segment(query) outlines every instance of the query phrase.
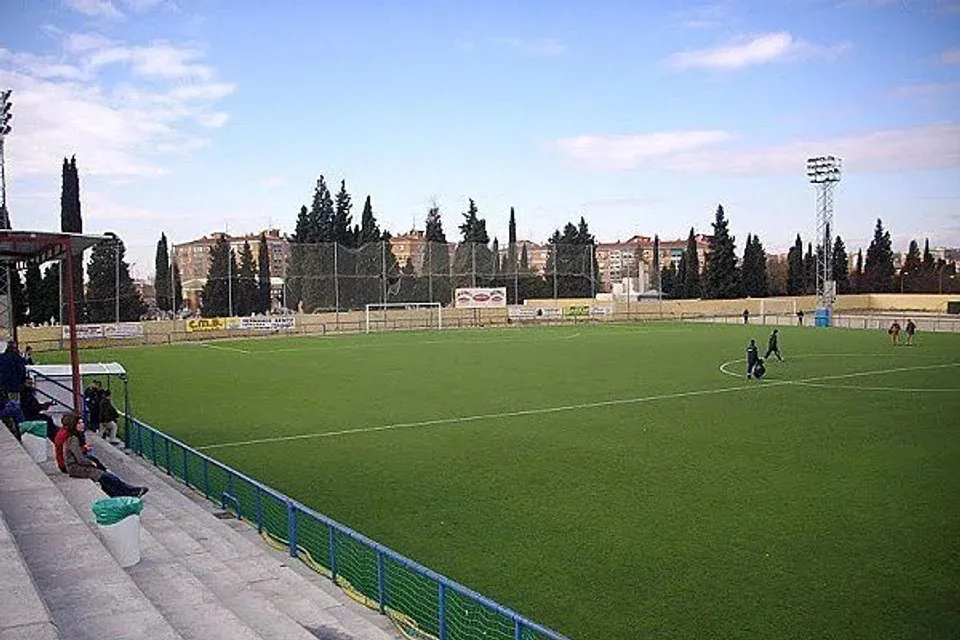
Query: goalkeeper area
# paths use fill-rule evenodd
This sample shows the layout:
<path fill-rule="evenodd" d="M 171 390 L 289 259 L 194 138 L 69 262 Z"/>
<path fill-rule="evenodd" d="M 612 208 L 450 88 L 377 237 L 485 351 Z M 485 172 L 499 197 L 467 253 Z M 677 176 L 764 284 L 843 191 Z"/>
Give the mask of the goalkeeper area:
<path fill-rule="evenodd" d="M 957 638 L 960 630 L 960 334 L 918 334 L 916 347 L 893 347 L 886 332 L 780 326 L 780 345 L 785 361 L 769 360 L 764 380 L 745 380 L 745 347 L 754 338 L 763 352 L 770 327 L 666 322 L 439 331 L 383 331 L 373 323 L 369 334 L 220 341 L 80 352 L 84 362 L 117 360 L 126 368 L 135 416 L 396 551 L 572 639 L 697 638 Z M 420 321 L 431 309 L 410 309 Z"/>

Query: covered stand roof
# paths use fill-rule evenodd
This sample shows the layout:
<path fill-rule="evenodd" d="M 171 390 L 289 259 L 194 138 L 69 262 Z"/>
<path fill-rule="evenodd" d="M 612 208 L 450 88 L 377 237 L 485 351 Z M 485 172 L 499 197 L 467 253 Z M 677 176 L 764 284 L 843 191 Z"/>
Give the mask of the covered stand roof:
<path fill-rule="evenodd" d="M 112 236 L 93 235 L 53 232 L 12 230 L 0 230 L 0 264 L 21 268 L 33 264 L 41 264 L 45 262 L 64 259 L 68 246 L 73 255 L 80 255 L 87 249 L 103 242 L 114 241 Z"/>

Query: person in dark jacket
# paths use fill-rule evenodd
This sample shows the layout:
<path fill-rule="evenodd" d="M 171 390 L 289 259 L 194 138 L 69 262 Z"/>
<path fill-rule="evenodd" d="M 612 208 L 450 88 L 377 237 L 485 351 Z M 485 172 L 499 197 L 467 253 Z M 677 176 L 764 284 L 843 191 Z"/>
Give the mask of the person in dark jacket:
<path fill-rule="evenodd" d="M 147 493 L 148 488 L 129 485 L 112 473 L 101 468 L 85 454 L 83 437 L 84 425 L 82 420 L 73 415 L 67 423 L 68 429 L 68 436 L 64 445 L 64 461 L 68 476 L 76 478 L 86 478 L 98 483 L 103 491 L 110 497 L 128 496 L 133 497 L 141 497 Z"/>
<path fill-rule="evenodd" d="M 117 437 L 118 426 L 117 421 L 120 414 L 111 402 L 111 391 L 107 389 L 102 391 L 101 405 L 100 410 L 100 433 L 102 438 L 109 441 L 112 445 L 120 442 Z"/>
<path fill-rule="evenodd" d="M 747 378 L 752 378 L 754 368 L 759 360 L 758 348 L 756 345 L 755 340 L 751 339 L 746 351 L 747 367 Z"/>
<path fill-rule="evenodd" d="M 14 394 L 18 394 L 26 379 L 26 361 L 19 352 L 15 342 L 11 341 L 7 343 L 6 350 L 0 356 L 0 386 L 7 390 L 8 393 Z"/>
<path fill-rule="evenodd" d="M 100 380 L 95 379 L 83 394 L 87 410 L 87 417 L 89 421 L 88 429 L 95 432 L 99 430 L 100 422 L 100 412 L 103 390 Z"/>
<path fill-rule="evenodd" d="M 21 441 L 21 433 L 19 424 L 27 420 L 18 404 L 9 399 L 9 394 L 5 388 L 0 387 L 0 419 L 7 427 L 18 441 Z"/>
<path fill-rule="evenodd" d="M 778 360 L 783 361 L 779 348 L 778 338 L 779 339 L 778 329 L 774 329 L 771 334 L 768 341 L 768 349 L 763 359 L 769 359 L 771 355 L 776 355 Z"/>
<path fill-rule="evenodd" d="M 41 402 L 37 400 L 36 395 L 35 383 L 32 378 L 27 378 L 20 392 L 20 407 L 27 421 L 44 421 L 47 425 L 47 438 L 53 441 L 58 429 L 52 417 L 43 413 L 54 403 L 50 402 Z"/>

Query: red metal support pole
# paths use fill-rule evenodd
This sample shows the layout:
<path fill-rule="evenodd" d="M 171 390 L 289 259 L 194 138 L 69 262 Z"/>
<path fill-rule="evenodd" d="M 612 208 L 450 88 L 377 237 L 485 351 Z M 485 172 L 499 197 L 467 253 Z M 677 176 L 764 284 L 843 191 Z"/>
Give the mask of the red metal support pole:
<path fill-rule="evenodd" d="M 66 253 L 66 286 L 71 363 L 74 412 L 82 417 L 82 390 L 76 332 L 75 285 L 73 280 L 74 270 L 74 258 L 70 240 L 66 239 L 63 243 Z"/>

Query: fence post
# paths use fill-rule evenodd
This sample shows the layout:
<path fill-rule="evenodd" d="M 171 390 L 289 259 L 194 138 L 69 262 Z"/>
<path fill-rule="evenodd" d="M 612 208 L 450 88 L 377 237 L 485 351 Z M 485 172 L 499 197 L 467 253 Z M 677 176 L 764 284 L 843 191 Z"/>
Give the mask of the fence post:
<path fill-rule="evenodd" d="M 210 498 L 209 481 L 209 463 L 208 459 L 204 456 L 203 461 L 204 490 L 205 497 L 209 499 Z"/>
<path fill-rule="evenodd" d="M 297 543 L 298 531 L 296 513 L 293 503 L 288 499 L 286 503 L 288 520 L 288 529 L 289 551 L 290 556 L 295 558 L 298 557 Z"/>
<path fill-rule="evenodd" d="M 188 473 L 188 465 L 187 452 L 186 448 L 181 447 L 182 457 L 182 472 L 183 470 L 182 478 L 185 486 L 189 488 L 191 486 L 189 482 Z"/>
<path fill-rule="evenodd" d="M 438 582 L 438 634 L 439 640 L 446 640 L 446 614 L 445 610 L 446 592 L 445 586 L 443 582 Z"/>
<path fill-rule="evenodd" d="M 255 514 L 258 532 L 258 533 L 262 533 L 263 529 L 263 518 L 262 495 L 262 490 L 259 486 L 255 486 Z"/>
<path fill-rule="evenodd" d="M 328 525 L 329 529 L 329 564 L 332 576 L 332 580 L 336 583 L 337 575 L 337 560 L 336 555 L 337 551 L 336 536 L 337 530 L 332 525 Z"/>
<path fill-rule="evenodd" d="M 514 640 L 522 640 L 522 634 L 523 626 L 519 618 L 515 619 Z"/>
<path fill-rule="evenodd" d="M 152 430 L 150 431 L 151 438 L 151 447 L 152 461 L 154 466 L 158 466 L 157 463 L 156 435 L 156 431 Z"/>
<path fill-rule="evenodd" d="M 164 438 L 165 450 L 165 467 L 167 475 L 171 475 L 171 462 L 170 447 L 170 443 L 169 439 Z"/>
<path fill-rule="evenodd" d="M 377 551 L 377 571 L 379 612 L 383 615 L 385 608 L 385 581 L 383 561 L 383 552 L 379 548 Z"/>

